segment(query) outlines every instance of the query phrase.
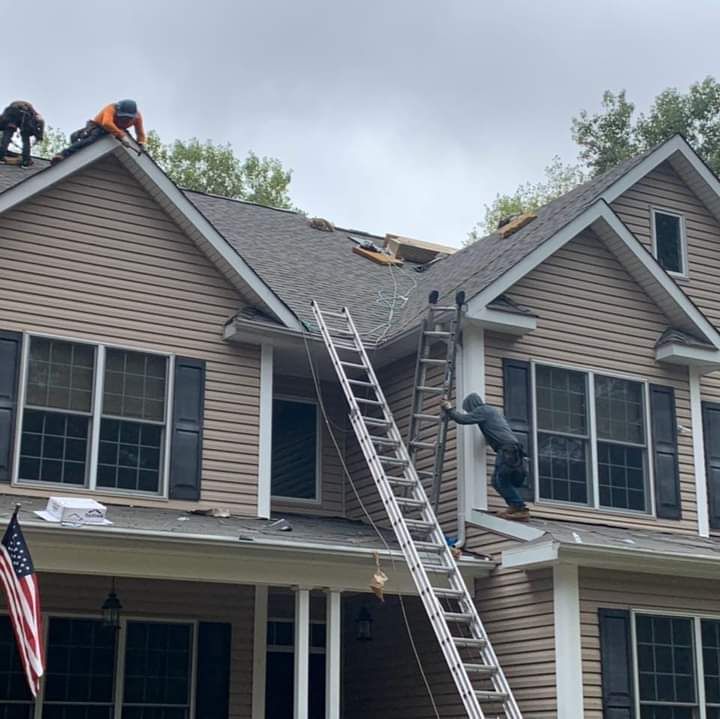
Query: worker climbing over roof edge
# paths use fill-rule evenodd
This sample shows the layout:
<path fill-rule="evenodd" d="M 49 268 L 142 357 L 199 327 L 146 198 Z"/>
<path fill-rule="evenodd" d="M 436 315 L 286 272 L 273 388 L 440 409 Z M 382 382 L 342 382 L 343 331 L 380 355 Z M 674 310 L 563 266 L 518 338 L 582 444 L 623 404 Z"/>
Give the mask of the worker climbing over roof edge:
<path fill-rule="evenodd" d="M 30 153 L 31 147 L 30 139 L 34 136 L 38 142 L 44 138 L 44 121 L 42 117 L 35 109 L 32 104 L 26 101 L 13 101 L 5 108 L 0 116 L 0 130 L 2 130 L 2 136 L 0 140 L 0 161 L 5 161 L 10 143 L 15 133 L 19 131 L 22 141 L 22 151 L 20 164 L 25 167 L 33 164 Z"/>
<path fill-rule="evenodd" d="M 496 453 L 496 458 L 492 484 L 508 505 L 508 509 L 500 514 L 502 518 L 520 521 L 528 521 L 529 511 L 517 489 L 525 483 L 528 476 L 525 453 L 521 443 L 513 432 L 502 412 L 490 405 L 485 404 L 478 394 L 472 392 L 462 401 L 465 413 L 456 411 L 448 400 L 443 403 L 442 408 L 458 424 L 477 424 L 488 443 Z"/>
<path fill-rule="evenodd" d="M 71 134 L 71 145 L 51 159 L 51 163 L 54 164 L 68 157 L 86 146 L 95 142 L 106 134 L 111 134 L 126 146 L 131 147 L 128 131 L 130 127 L 134 128 L 136 139 L 139 145 L 144 149 L 146 138 L 143 123 L 143 119 L 134 100 L 127 99 L 105 106 L 96 117 L 88 121 L 85 127 Z"/>

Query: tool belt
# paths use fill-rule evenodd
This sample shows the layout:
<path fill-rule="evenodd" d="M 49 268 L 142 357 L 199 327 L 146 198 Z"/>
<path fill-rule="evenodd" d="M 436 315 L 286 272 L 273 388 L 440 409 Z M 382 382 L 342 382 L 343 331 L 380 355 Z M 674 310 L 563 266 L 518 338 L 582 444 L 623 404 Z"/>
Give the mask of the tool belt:
<path fill-rule="evenodd" d="M 70 138 L 71 144 L 81 139 L 85 139 L 94 131 L 98 128 L 100 128 L 100 126 L 92 120 L 89 120 L 84 127 L 71 133 Z"/>

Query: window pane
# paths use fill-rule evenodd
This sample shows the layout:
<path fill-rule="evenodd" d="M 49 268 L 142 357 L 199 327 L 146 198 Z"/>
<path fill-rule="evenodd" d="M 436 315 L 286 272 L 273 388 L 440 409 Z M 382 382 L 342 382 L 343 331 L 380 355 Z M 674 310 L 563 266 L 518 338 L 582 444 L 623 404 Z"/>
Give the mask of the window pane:
<path fill-rule="evenodd" d="M 85 479 L 90 419 L 86 416 L 26 409 L 23 418 L 19 472 L 19 478 L 23 480 L 50 482 L 74 485 L 84 485 Z"/>
<path fill-rule="evenodd" d="M 551 367 L 537 366 L 536 371 L 537 408 L 538 428 L 546 431 L 583 435 L 587 433 L 586 379 L 583 373 Z"/>
<path fill-rule="evenodd" d="M 147 622 L 127 622 L 127 643 L 125 661 L 124 698 L 123 716 L 131 719 L 172 718 L 184 719 L 188 714 L 190 688 L 192 627 L 186 624 Z M 168 709 L 169 713 L 164 713 L 164 708 Z"/>
<path fill-rule="evenodd" d="M 640 701 L 695 703 L 695 679 L 692 631 L 692 624 L 690 619 L 653 616 L 638 616 L 636 620 L 637 634 L 637 646 Z M 643 709 L 643 716 L 665 716 L 662 712 L 658 714 L 646 714 Z"/>
<path fill-rule="evenodd" d="M 134 422 L 103 418 L 101 422 L 98 464 L 97 486 L 102 487 L 111 487 L 117 489 L 150 492 L 158 492 L 160 488 L 160 480 L 163 432 L 161 427 Z"/>
<path fill-rule="evenodd" d="M 26 390 L 26 404 L 35 407 L 44 407 L 87 412 L 91 411 L 94 364 L 94 350 L 92 346 L 33 337 L 30 346 Z"/>
<path fill-rule="evenodd" d="M 14 635 L 9 618 L 5 616 L 0 616 L 0 719 L 29 719 L 32 715 L 32 701 L 16 646 Z"/>
<path fill-rule="evenodd" d="M 105 381 L 103 399 L 103 414 L 155 421 L 164 421 L 165 413 L 166 373 L 167 362 L 164 357 L 108 348 L 106 356 Z"/>
<path fill-rule="evenodd" d="M 111 719 L 114 691 L 115 655 L 116 632 L 103 626 L 99 620 L 51 618 L 48 635 L 45 698 L 42 719 L 97 719 Z"/>
<path fill-rule="evenodd" d="M 600 505 L 608 507 L 641 511 L 646 511 L 645 466 L 645 450 L 641 448 L 613 444 L 605 442 L 598 442 L 598 465 Z"/>
<path fill-rule="evenodd" d="M 645 444 L 643 397 L 643 386 L 639 383 L 611 377 L 595 376 L 595 394 L 598 438 L 603 439 L 640 444 Z"/>
<path fill-rule="evenodd" d="M 706 699 L 708 703 L 720 704 L 720 621 L 702 620 L 701 624 L 702 632 L 702 644 L 705 686 Z"/>
<path fill-rule="evenodd" d="M 538 456 L 540 496 L 545 499 L 583 503 L 588 503 L 587 441 L 578 439 L 541 433 L 538 437 Z"/>
<path fill-rule="evenodd" d="M 654 218 L 657 252 L 657 258 L 662 267 L 670 272 L 683 272 L 682 252 L 681 223 L 680 217 L 659 212 L 654 212 Z"/>
<path fill-rule="evenodd" d="M 653 706 L 643 706 L 641 709 L 641 719 L 697 719 L 693 709 L 689 707 Z M 713 715 L 708 714 L 708 719 Z"/>
<path fill-rule="evenodd" d="M 272 495 L 300 499 L 314 499 L 316 495 L 317 413 L 317 408 L 315 404 L 285 400 L 273 400 L 272 458 Z"/>

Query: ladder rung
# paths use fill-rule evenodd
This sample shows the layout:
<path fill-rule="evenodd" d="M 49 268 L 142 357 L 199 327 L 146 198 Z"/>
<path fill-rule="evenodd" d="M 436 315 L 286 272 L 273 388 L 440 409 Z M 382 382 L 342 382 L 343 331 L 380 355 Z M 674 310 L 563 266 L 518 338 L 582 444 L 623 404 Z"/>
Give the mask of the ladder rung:
<path fill-rule="evenodd" d="M 382 406 L 383 403 L 381 401 L 358 397 L 355 397 L 355 400 L 359 403 L 377 406 Z"/>
<path fill-rule="evenodd" d="M 366 387 L 374 388 L 374 384 L 371 382 L 366 381 L 362 380 L 352 379 L 348 378 L 347 380 L 349 384 L 354 385 Z"/>
<path fill-rule="evenodd" d="M 367 368 L 365 364 L 359 364 L 346 361 L 342 360 L 340 360 L 340 364 L 344 366 L 359 369 L 367 370 Z"/>
<path fill-rule="evenodd" d="M 406 519 L 406 517 L 405 522 L 409 529 L 420 531 L 431 531 L 435 525 L 431 522 L 427 522 L 423 520 Z"/>
<path fill-rule="evenodd" d="M 467 672 L 473 674 L 479 674 L 488 677 L 494 675 L 498 670 L 496 666 L 480 664 L 464 664 L 464 667 Z"/>
<path fill-rule="evenodd" d="M 420 477 L 432 478 L 435 476 L 434 472 L 427 470 L 416 470 L 417 475 Z"/>
<path fill-rule="evenodd" d="M 432 591 L 437 597 L 447 599 L 462 599 L 465 595 L 465 591 L 448 588 L 441 588 L 433 587 Z M 418 545 L 417 541 L 415 544 Z"/>
<path fill-rule="evenodd" d="M 362 419 L 367 425 L 388 427 L 391 424 L 387 420 L 369 417 L 364 415 L 360 415 Z"/>
<path fill-rule="evenodd" d="M 434 450 L 436 447 L 436 443 L 418 441 L 414 440 L 409 443 L 414 447 L 424 449 L 429 449 Z"/>
<path fill-rule="evenodd" d="M 454 568 L 436 564 L 426 564 L 422 563 L 427 572 L 431 572 L 448 575 L 449 576 L 455 572 Z"/>
<path fill-rule="evenodd" d="M 443 365 L 447 363 L 447 360 L 443 359 L 421 358 L 418 360 L 422 363 L 426 364 L 439 365 Z"/>
<path fill-rule="evenodd" d="M 446 545 L 442 544 L 438 544 L 433 542 L 422 542 L 418 541 L 414 543 L 416 547 L 419 551 L 437 553 L 442 553 L 446 550 Z"/>
<path fill-rule="evenodd" d="M 425 500 L 405 497 L 396 497 L 396 501 L 399 506 L 417 508 L 423 508 L 426 504 Z"/>
<path fill-rule="evenodd" d="M 346 350 L 355 352 L 359 353 L 360 351 L 356 345 L 354 344 L 345 343 L 333 342 L 333 346 L 335 349 Z"/>
<path fill-rule="evenodd" d="M 443 612 L 444 617 L 448 622 L 464 624 L 471 624 L 474 618 L 473 614 L 469 613 L 455 612 Z"/>
<path fill-rule="evenodd" d="M 406 459 L 402 458 L 383 456 L 378 454 L 378 459 L 383 463 L 395 465 L 400 466 L 406 466 L 410 463 Z"/>
<path fill-rule="evenodd" d="M 426 331 L 423 333 L 425 336 L 438 337 L 447 337 L 451 336 L 452 333 L 448 331 L 436 331 L 432 330 L 434 331 Z"/>
<path fill-rule="evenodd" d="M 489 702 L 502 703 L 508 700 L 508 694 L 504 692 L 490 691 L 476 690 L 475 695 L 479 701 L 485 701 Z"/>
<path fill-rule="evenodd" d="M 344 319 L 347 319 L 347 315 L 345 312 L 341 312 L 323 311 L 322 314 L 324 316 L 336 317 Z"/>
<path fill-rule="evenodd" d="M 444 393 L 446 388 L 442 387 L 419 386 L 417 385 L 416 390 L 426 392 Z"/>
<path fill-rule="evenodd" d="M 392 485 L 400 486 L 405 487 L 413 487 L 417 485 L 414 479 L 409 479 L 402 477 L 387 477 L 387 481 Z"/>
<path fill-rule="evenodd" d="M 485 639 L 478 638 L 472 637 L 451 637 L 456 646 L 464 648 L 483 648 L 487 643 Z"/>
<path fill-rule="evenodd" d="M 422 421 L 431 421 L 436 422 L 440 421 L 440 417 L 436 415 L 431 415 L 422 413 L 418 413 L 413 415 L 413 417 Z"/>
<path fill-rule="evenodd" d="M 398 447 L 401 443 L 397 440 L 386 437 L 382 437 L 375 435 L 370 435 L 369 437 L 371 441 L 376 443 L 381 444 Z"/>

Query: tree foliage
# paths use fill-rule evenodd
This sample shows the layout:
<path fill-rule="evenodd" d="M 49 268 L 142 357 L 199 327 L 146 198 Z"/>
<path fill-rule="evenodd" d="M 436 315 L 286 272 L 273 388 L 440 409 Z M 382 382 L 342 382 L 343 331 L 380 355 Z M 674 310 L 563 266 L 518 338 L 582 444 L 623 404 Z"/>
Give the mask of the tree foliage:
<path fill-rule="evenodd" d="M 44 133 L 44 137 L 42 141 L 36 143 L 33 147 L 32 154 L 40 158 L 49 159 L 66 147 L 70 143 L 65 133 L 58 129 L 47 125 Z"/>
<path fill-rule="evenodd" d="M 501 218 L 518 213 L 533 211 L 559 196 L 569 191 L 586 179 L 584 171 L 579 167 L 563 163 L 559 156 L 554 156 L 551 163 L 544 169 L 544 180 L 535 183 L 529 182 L 520 185 L 513 194 L 497 195 L 491 204 L 485 206 L 485 216 L 482 222 L 478 223 L 469 233 L 466 243 L 471 243 L 492 232 L 496 229 Z"/>
<path fill-rule="evenodd" d="M 293 171 L 284 169 L 280 161 L 274 158 L 260 157 L 251 151 L 243 161 L 238 158 L 230 144 L 218 145 L 208 140 L 201 142 L 196 137 L 186 141 L 176 140 L 168 144 L 163 143 L 156 132 L 151 131 L 148 136 L 147 150 L 153 158 L 175 183 L 184 188 L 249 201 L 281 208 L 293 208 L 288 191 Z"/>

